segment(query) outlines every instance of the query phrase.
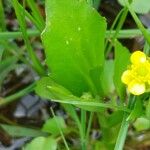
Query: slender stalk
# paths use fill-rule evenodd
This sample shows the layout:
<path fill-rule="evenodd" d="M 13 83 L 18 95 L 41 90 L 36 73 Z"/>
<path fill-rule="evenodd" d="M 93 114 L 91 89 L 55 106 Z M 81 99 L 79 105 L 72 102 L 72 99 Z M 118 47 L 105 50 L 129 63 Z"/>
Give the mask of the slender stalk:
<path fill-rule="evenodd" d="M 62 138 L 64 143 L 67 150 L 70 150 L 65 138 L 61 128 L 60 128 L 59 124 L 56 119 L 55 119 L 56 123 Z M 52 106 L 50 109 L 54 118 L 55 118 L 55 113 L 54 112 L 52 108 Z"/>
<path fill-rule="evenodd" d="M 85 138 L 86 134 L 85 136 L 86 132 L 86 111 L 82 109 L 81 110 L 81 119 L 82 131 L 82 135 L 81 140 L 82 150 L 86 150 L 86 136 Z"/>
<path fill-rule="evenodd" d="M 112 39 L 112 41 L 108 47 L 105 52 L 106 57 L 107 56 L 112 48 L 113 45 L 112 44 L 117 37 L 119 32 L 123 25 L 125 21 L 126 17 L 128 13 L 128 9 L 125 7 L 120 19 L 117 26 L 116 31 Z"/>
<path fill-rule="evenodd" d="M 129 115 L 129 113 L 125 112 L 124 115 L 121 126 L 118 136 L 114 150 L 123 150 L 123 148 L 125 141 L 129 125 L 129 123 L 130 123 L 127 119 Z M 133 97 L 130 96 L 129 98 L 128 107 L 130 109 L 134 106 L 135 100 L 135 96 Z"/>
<path fill-rule="evenodd" d="M 0 32 L 0 39 L 10 39 L 19 38 L 23 38 L 23 36 L 22 32 Z M 27 33 L 28 37 L 31 37 L 40 36 L 40 32 L 37 30 L 31 30 L 33 31 L 28 30 Z"/>
<path fill-rule="evenodd" d="M 113 22 L 113 23 L 109 31 L 109 33 L 107 37 L 107 39 L 105 43 L 105 50 L 107 48 L 110 38 L 112 38 L 111 35 L 111 33 L 116 25 L 124 10 L 124 8 L 120 10 L 120 11 L 117 15 L 114 21 Z M 107 32 L 108 32 L 108 31 L 107 30 Z"/>
<path fill-rule="evenodd" d="M 89 136 L 91 127 L 94 114 L 93 112 L 90 112 L 90 117 L 89 118 L 87 130 L 86 135 L 86 140 L 88 143 L 89 139 Z"/>
<path fill-rule="evenodd" d="M 122 29 L 124 30 L 120 30 L 118 33 L 118 34 L 117 38 L 119 39 L 134 38 L 138 36 L 142 36 L 143 35 L 141 31 L 138 29 Z M 0 39 L 12 39 L 19 38 L 23 38 L 23 36 L 22 32 L 0 32 Z M 35 37 L 40 36 L 40 32 L 37 30 L 27 30 L 27 33 L 28 37 Z M 105 36 L 106 40 L 107 38 L 109 39 L 113 37 L 116 33 L 116 31 L 114 30 L 107 30 Z M 146 32 L 149 33 L 150 33 L 150 29 L 146 29 Z"/>
<path fill-rule="evenodd" d="M 0 31 L 5 31 L 6 29 L 5 17 L 3 5 L 2 0 L 0 0 Z"/>
<path fill-rule="evenodd" d="M 4 98 L 0 98 L 0 107 L 8 104 L 15 101 L 19 98 L 25 95 L 26 95 L 34 90 L 36 83 L 33 83 L 24 89 L 14 94 Z"/>
<path fill-rule="evenodd" d="M 150 36 L 147 32 L 147 30 L 146 30 L 141 22 L 137 16 L 133 9 L 130 5 L 129 2 L 126 2 L 126 5 L 130 12 L 132 17 L 133 17 L 134 20 L 136 24 L 143 34 L 149 45 L 150 45 Z"/>
<path fill-rule="evenodd" d="M 97 102 L 93 102 L 92 103 L 93 99 L 90 100 L 89 98 L 89 102 L 87 102 L 81 101 L 81 98 L 80 101 L 74 101 L 76 100 L 71 99 L 67 100 L 69 99 L 65 100 L 61 100 L 53 99 L 51 101 L 62 103 L 66 104 L 70 104 L 74 105 L 85 106 L 95 107 L 99 108 L 97 107 L 102 108 L 109 108 L 122 111 L 129 112 L 130 112 L 130 109 L 129 109 L 124 106 L 114 106 L 111 104 Z"/>
<path fill-rule="evenodd" d="M 39 11 L 37 6 L 36 5 L 35 1 L 33 0 L 27 0 L 27 2 L 30 7 L 32 11 L 33 17 L 35 18 L 39 25 L 41 29 L 44 29 L 45 25 L 44 19 L 43 18 L 40 13 L 40 11 Z"/>
<path fill-rule="evenodd" d="M 32 64 L 33 68 L 40 76 L 45 75 L 45 71 L 43 66 L 42 65 L 40 61 L 33 50 L 31 44 L 30 46 L 30 42 L 28 38 L 26 26 L 25 17 L 25 9 L 23 9 L 22 13 L 21 10 L 19 6 L 19 2 L 17 0 L 13 0 L 13 4 L 17 18 L 19 22 L 21 31 L 22 31 L 24 41 L 27 47 L 27 49 L 29 56 L 32 61 Z M 24 2 L 23 4 L 25 8 L 25 1 L 23 1 Z"/>

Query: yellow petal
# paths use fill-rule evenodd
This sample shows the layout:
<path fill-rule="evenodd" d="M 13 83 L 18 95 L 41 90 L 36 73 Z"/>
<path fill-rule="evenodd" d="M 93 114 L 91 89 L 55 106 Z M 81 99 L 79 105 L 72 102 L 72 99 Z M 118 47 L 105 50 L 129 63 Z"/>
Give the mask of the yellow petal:
<path fill-rule="evenodd" d="M 130 59 L 133 64 L 137 64 L 146 62 L 146 55 L 142 52 L 140 51 L 136 51 L 131 55 Z"/>
<path fill-rule="evenodd" d="M 131 82 L 132 79 L 131 72 L 130 70 L 125 70 L 127 71 L 124 71 L 121 77 L 121 81 L 125 84 L 129 84 L 127 83 Z"/>
<path fill-rule="evenodd" d="M 140 95 L 144 93 L 145 91 L 145 84 L 144 83 L 140 83 L 134 80 L 134 81 L 131 82 L 128 86 L 128 91 L 134 95 Z"/>

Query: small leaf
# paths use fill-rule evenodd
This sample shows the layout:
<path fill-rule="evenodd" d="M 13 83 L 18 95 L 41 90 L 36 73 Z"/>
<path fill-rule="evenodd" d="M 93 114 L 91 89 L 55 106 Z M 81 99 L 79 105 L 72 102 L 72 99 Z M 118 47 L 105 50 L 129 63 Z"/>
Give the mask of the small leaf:
<path fill-rule="evenodd" d="M 138 97 L 136 97 L 136 101 L 134 107 L 129 116 L 127 119 L 128 121 L 133 120 L 139 117 L 143 114 L 143 101 Z"/>
<path fill-rule="evenodd" d="M 56 140 L 55 140 L 51 137 L 46 137 L 48 138 L 44 137 L 38 137 L 34 139 L 28 144 L 26 146 L 24 149 L 25 150 L 56 150 L 57 149 L 57 145 Z"/>
<path fill-rule="evenodd" d="M 113 79 L 114 69 L 114 61 L 112 60 L 109 60 L 105 61 L 103 73 L 102 71 L 101 76 L 100 78 L 102 87 L 104 94 L 105 95 L 109 95 L 107 94 L 113 93 L 115 88 L 114 87 Z"/>
<path fill-rule="evenodd" d="M 148 13 L 150 10 L 150 1 L 148 0 L 132 0 L 132 1 L 131 5 L 133 9 L 136 13 L 143 14 Z M 118 0 L 119 3 L 123 6 L 125 6 L 125 0 Z"/>
<path fill-rule="evenodd" d="M 24 136 L 31 137 L 43 136 L 47 134 L 43 132 L 42 131 L 28 128 L 18 126 L 14 126 L 10 125 L 0 124 L 1 127 L 10 135 L 16 137 Z"/>
<path fill-rule="evenodd" d="M 129 50 L 125 47 L 122 46 L 120 42 L 116 41 L 115 44 L 115 60 L 114 64 L 115 62 L 114 67 L 114 84 L 117 92 L 121 99 L 124 100 L 126 91 L 126 87 L 125 86 L 122 82 L 121 79 L 122 73 L 126 70 L 130 60 L 130 54 Z"/>
<path fill-rule="evenodd" d="M 124 113 L 123 111 L 115 111 L 117 112 L 113 112 L 108 118 L 108 126 L 111 127 L 112 127 L 122 122 L 122 120 Z"/>
<path fill-rule="evenodd" d="M 63 132 L 66 127 L 66 125 L 64 119 L 61 117 L 56 116 L 56 117 L 49 119 L 45 122 L 42 128 L 42 131 L 50 133 L 54 135 L 58 135 L 60 132 L 59 130 L 60 127 Z M 59 126 L 59 127 L 58 129 L 58 124 Z"/>
<path fill-rule="evenodd" d="M 45 77 L 41 78 L 38 82 L 37 80 L 37 85 L 35 89 L 36 93 L 40 96 L 47 99 L 61 99 L 59 100 L 67 99 L 71 99 L 72 97 L 75 98 L 75 96 L 73 96 L 71 92 L 66 89 L 62 86 L 56 83 L 49 77 Z"/>
<path fill-rule="evenodd" d="M 133 125 L 134 125 L 135 129 L 138 131 L 146 130 L 150 129 L 150 120 L 144 117 L 140 117 L 142 118 L 139 118 L 135 121 Z"/>

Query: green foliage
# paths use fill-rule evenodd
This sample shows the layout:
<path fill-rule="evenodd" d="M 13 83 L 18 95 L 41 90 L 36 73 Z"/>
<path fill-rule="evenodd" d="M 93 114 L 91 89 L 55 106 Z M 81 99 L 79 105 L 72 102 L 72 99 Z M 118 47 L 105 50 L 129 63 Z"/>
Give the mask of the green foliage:
<path fill-rule="evenodd" d="M 77 97 L 73 96 L 71 92 L 62 86 L 56 83 L 49 77 L 43 77 L 43 78 L 38 81 L 37 80 L 37 85 L 35 89 L 36 93 L 42 97 L 48 99 L 55 99 L 66 100 L 77 99 Z"/>
<path fill-rule="evenodd" d="M 146 115 L 149 120 L 150 120 L 150 99 L 149 99 L 146 106 Z"/>
<path fill-rule="evenodd" d="M 134 120 L 139 117 L 141 117 L 142 114 L 143 116 L 143 103 L 142 98 L 141 100 L 138 96 L 136 99 L 135 105 L 134 103 L 134 108 L 133 109 L 128 117 L 127 121 L 128 120 Z"/>
<path fill-rule="evenodd" d="M 123 72 L 127 69 L 127 65 L 129 64 L 130 59 L 130 55 L 129 50 L 125 47 L 122 46 L 121 43 L 120 44 L 117 40 L 115 43 L 115 60 L 114 64 L 115 62 L 114 67 L 114 84 L 117 92 L 121 99 L 124 100 L 126 91 L 125 85 L 122 83 L 121 78 Z"/>
<path fill-rule="evenodd" d="M 48 138 L 44 137 L 38 137 L 34 139 L 28 144 L 26 146 L 23 150 L 56 150 L 57 149 L 57 145 L 56 140 L 55 140 L 51 137 L 46 137 Z"/>
<path fill-rule="evenodd" d="M 56 135 L 60 134 L 60 132 L 58 126 L 58 124 L 62 131 L 65 129 L 66 129 L 66 125 L 64 119 L 61 117 L 56 116 L 53 118 L 51 118 L 47 120 L 44 124 L 42 128 L 42 131 L 50 133 L 54 135 Z"/>
<path fill-rule="evenodd" d="M 45 48 L 46 58 L 46 62 L 51 72 L 52 79 L 69 90 L 76 95 L 81 96 L 83 92 L 87 92 L 90 90 L 93 94 L 97 94 L 100 83 L 99 79 L 95 82 L 94 78 L 100 76 L 101 69 L 103 65 L 104 61 L 104 39 L 106 28 L 106 23 L 104 18 L 102 17 L 92 8 L 84 1 L 70 0 L 59 1 L 55 0 L 51 1 L 47 0 L 46 3 L 46 12 L 47 16 L 46 21 L 46 27 L 42 34 L 42 40 Z"/>
<path fill-rule="evenodd" d="M 114 86 L 113 80 L 114 68 L 114 61 L 112 60 L 107 60 L 106 62 L 105 60 L 104 68 L 102 72 L 100 77 L 102 89 L 103 90 L 103 94 L 106 96 L 110 94 L 111 93 L 113 93 L 115 89 Z"/>
<path fill-rule="evenodd" d="M 133 9 L 136 13 L 143 14 L 148 13 L 150 10 L 150 4 L 149 0 L 132 0 L 131 7 L 133 7 Z M 121 5 L 125 6 L 125 0 L 118 0 L 118 1 Z"/>
<path fill-rule="evenodd" d="M 130 53 L 128 49 L 124 47 L 115 39 L 119 37 L 126 38 L 144 34 L 145 39 L 149 39 L 149 35 L 134 12 L 141 13 L 145 13 L 150 10 L 149 3 L 145 0 L 133 0 L 133 3 L 122 9 L 111 29 L 106 32 L 106 21 L 93 7 L 97 8 L 101 0 L 46 0 L 46 22 L 46 26 L 41 36 L 44 48 L 45 48 L 46 62 L 48 69 L 49 77 L 44 77 L 47 70 L 44 68 L 34 52 L 28 37 L 40 34 L 45 25 L 44 20 L 34 0 L 27 0 L 28 7 L 31 11 L 31 15 L 25 8 L 25 2 L 23 6 L 17 0 L 13 0 L 12 3 L 20 26 L 21 32 L 8 32 L 0 33 L 1 40 L 0 51 L 0 85 L 9 72 L 17 67 L 18 60 L 24 62 L 35 70 L 41 77 L 36 83 L 35 92 L 42 97 L 60 103 L 61 107 L 66 111 L 68 117 L 66 123 L 62 117 L 56 117 L 52 109 L 53 118 L 46 120 L 41 130 L 31 129 L 17 126 L 13 126 L 1 124 L 0 126 L 11 135 L 17 137 L 24 136 L 35 137 L 39 136 L 26 146 L 24 149 L 29 150 L 35 149 L 40 150 L 56 150 L 58 140 L 61 145 L 59 149 L 64 149 L 63 141 L 67 150 L 68 148 L 63 132 L 68 140 L 70 137 L 70 128 L 74 138 L 81 138 L 82 148 L 78 148 L 84 150 L 91 144 L 92 149 L 95 145 L 95 150 L 109 150 L 113 149 L 116 142 L 115 150 L 122 150 L 128 129 L 129 124 L 136 120 L 133 125 L 137 131 L 148 130 L 150 127 L 150 100 L 147 100 L 148 93 L 142 97 L 135 97 L 135 104 L 133 96 L 130 99 L 126 92 L 126 88 L 121 81 L 121 75 L 128 68 Z M 23 37 L 28 54 L 27 56 L 25 51 L 20 53 L 16 47 L 6 46 L 10 43 L 3 39 L 13 39 L 17 37 Z M 11 102 L 15 99 L 24 95 L 32 91 L 35 85 L 34 84 L 13 95 L 1 99 L 0 106 Z M 131 13 L 139 29 L 120 31 L 125 19 L 128 11 Z M 100 126 L 100 132 L 102 132 L 102 137 L 100 141 L 91 139 L 89 135 L 91 127 L 96 126 Z M 104 58 L 104 48 L 105 38 L 107 38 L 106 53 L 110 52 L 114 43 L 115 53 L 115 59 Z M 3 6 L 0 0 L 0 30 L 5 31 L 5 22 Z M 30 20 L 38 30 L 31 31 L 27 30 L 26 17 Z M 2 56 L 5 49 L 12 49 L 14 50 L 4 60 Z M 145 45 L 144 52 L 149 53 L 149 41 Z M 120 99 L 122 100 L 122 105 L 117 104 Z M 123 0 L 117 0 L 123 5 Z M 49 133 L 53 137 L 46 137 Z M 17 54 L 17 58 L 11 55 Z M 27 61 L 31 58 L 31 63 Z M 76 107 L 80 108 L 80 112 Z M 71 145 L 71 149 L 75 148 Z M 107 44 L 110 40 L 110 45 Z M 88 115 L 92 112 L 93 115 Z M 120 127 L 119 136 L 118 133 Z M 118 135 L 117 143 L 116 141 Z"/>
<path fill-rule="evenodd" d="M 141 118 L 137 118 L 137 120 L 133 123 L 135 124 L 133 124 L 136 130 L 138 131 L 149 130 L 150 128 L 150 120 L 144 117 L 139 117 Z"/>
<path fill-rule="evenodd" d="M 48 135 L 46 133 L 39 130 L 27 128 L 25 127 L 15 126 L 3 124 L 0 124 L 0 128 L 1 127 L 10 135 L 14 137 L 23 137 L 21 136 L 32 137 L 43 136 Z"/>

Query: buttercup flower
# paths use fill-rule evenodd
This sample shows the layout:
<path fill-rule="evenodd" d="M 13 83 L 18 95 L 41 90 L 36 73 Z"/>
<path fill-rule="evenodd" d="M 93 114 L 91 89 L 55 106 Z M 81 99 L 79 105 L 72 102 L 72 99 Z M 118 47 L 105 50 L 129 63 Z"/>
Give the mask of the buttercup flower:
<path fill-rule="evenodd" d="M 126 71 L 123 72 L 121 79 L 123 83 L 127 85 L 127 88 L 129 92 L 135 95 L 139 95 L 145 93 L 143 92 L 147 92 L 150 88 L 150 58 L 146 56 L 143 52 L 139 51 L 135 51 L 131 56 L 130 58 L 131 64 Z"/>

